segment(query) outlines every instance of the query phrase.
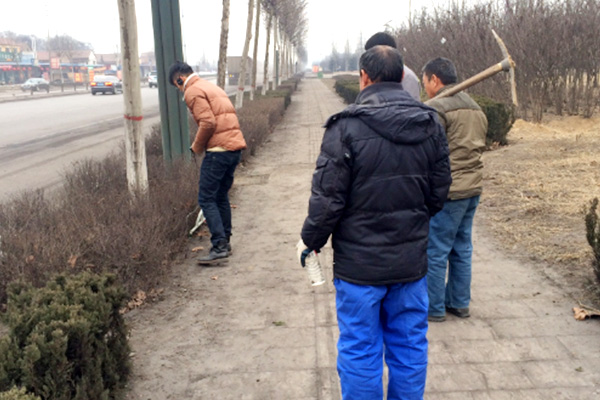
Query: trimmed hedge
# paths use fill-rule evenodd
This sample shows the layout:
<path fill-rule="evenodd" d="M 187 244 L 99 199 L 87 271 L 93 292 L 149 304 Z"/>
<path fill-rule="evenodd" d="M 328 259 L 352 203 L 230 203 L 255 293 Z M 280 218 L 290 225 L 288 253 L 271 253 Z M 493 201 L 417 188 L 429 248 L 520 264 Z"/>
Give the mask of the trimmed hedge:
<path fill-rule="evenodd" d="M 346 75 L 342 75 L 334 78 L 336 81 L 334 87 L 336 91 L 342 98 L 346 104 L 350 104 L 354 103 L 360 91 L 359 82 L 359 78 L 356 76 Z"/>
<path fill-rule="evenodd" d="M 28 394 L 24 388 L 17 388 L 15 387 L 8 391 L 0 393 L 0 400 L 40 400 L 40 398 L 31 394 Z"/>
<path fill-rule="evenodd" d="M 495 143 L 502 145 L 508 144 L 507 135 L 515 121 L 515 117 L 512 107 L 489 98 L 481 96 L 471 96 L 478 104 L 486 115 L 488 122 L 488 130 L 486 136 L 486 144 L 489 146 Z M 360 91 L 358 77 L 345 75 L 336 77 L 335 90 L 344 100 L 348 104 L 354 103 Z"/>
<path fill-rule="evenodd" d="M 495 143 L 502 145 L 508 145 L 507 135 L 514 123 L 515 119 L 513 108 L 508 105 L 483 96 L 478 96 L 472 95 L 471 97 L 476 101 L 486 115 L 488 122 L 488 129 L 486 137 L 486 144 L 489 146 Z"/>
<path fill-rule="evenodd" d="M 123 389 L 130 373 L 130 350 L 127 340 L 127 329 L 120 311 L 128 297 L 125 292 L 116 282 L 116 277 L 112 275 L 99 276 L 86 272 L 73 277 L 57 276 L 43 288 L 35 289 L 29 284 L 15 283 L 10 286 L 7 306 L 6 319 L 10 330 L 8 336 L 0 339 L 0 391 L 15 387 L 22 387 L 44 399 L 61 400 L 105 400 L 121 398 Z"/>

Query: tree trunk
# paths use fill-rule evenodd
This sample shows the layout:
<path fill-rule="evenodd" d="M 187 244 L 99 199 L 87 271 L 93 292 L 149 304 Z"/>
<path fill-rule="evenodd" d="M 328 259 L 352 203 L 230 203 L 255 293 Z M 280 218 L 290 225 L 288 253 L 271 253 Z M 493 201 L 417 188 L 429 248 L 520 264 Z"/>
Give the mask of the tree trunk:
<path fill-rule="evenodd" d="M 243 100 L 245 85 L 246 72 L 248 52 L 249 52 L 250 41 L 252 37 L 252 26 L 254 6 L 254 0 L 248 0 L 248 14 L 246 36 L 243 52 L 240 64 L 240 72 L 238 84 L 238 89 L 236 97 L 236 103 L 235 108 L 238 109 L 243 106 Z"/>
<path fill-rule="evenodd" d="M 257 66 L 258 48 L 259 30 L 260 28 L 261 0 L 257 0 L 256 11 L 255 35 L 254 40 L 254 48 L 253 55 L 252 72 L 251 83 L 250 100 L 254 100 L 254 93 L 256 88 L 257 78 Z"/>
<path fill-rule="evenodd" d="M 120 20 L 123 79 L 123 90 L 125 110 L 125 136 L 126 158 L 127 177 L 129 189 L 133 196 L 147 193 L 148 187 L 148 178 L 144 138 L 142 130 L 142 107 L 140 83 L 140 71 L 137 32 L 137 24 L 135 10 L 135 0 L 118 0 Z"/>
<path fill-rule="evenodd" d="M 218 70 L 218 74 L 217 85 L 223 89 L 225 89 L 226 82 L 227 62 L 228 33 L 229 27 L 230 0 L 223 0 L 223 8 L 221 28 L 220 45 L 219 51 Z"/>
<path fill-rule="evenodd" d="M 278 29 L 277 18 L 275 18 L 274 25 L 274 53 L 273 55 L 274 59 L 273 64 L 274 62 L 274 74 L 273 85 L 272 90 L 276 90 L 279 85 L 279 74 L 278 51 Z"/>
<path fill-rule="evenodd" d="M 261 93 L 264 97 L 267 91 L 269 82 L 268 75 L 269 67 L 268 69 L 269 63 L 269 51 L 271 32 L 272 22 L 273 16 L 270 14 L 268 19 L 267 26 L 266 49 L 264 65 L 263 84 Z"/>
<path fill-rule="evenodd" d="M 288 52 L 288 43 L 287 39 L 282 37 L 282 56 L 281 60 L 282 68 L 282 72 L 281 76 L 282 76 L 284 81 L 287 80 L 288 75 L 288 62 L 287 58 Z"/>

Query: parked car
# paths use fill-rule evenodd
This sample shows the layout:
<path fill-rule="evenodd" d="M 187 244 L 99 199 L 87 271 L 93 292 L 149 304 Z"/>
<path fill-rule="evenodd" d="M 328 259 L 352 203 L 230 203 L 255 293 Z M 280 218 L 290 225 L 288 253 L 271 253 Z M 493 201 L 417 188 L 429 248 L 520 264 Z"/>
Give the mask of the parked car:
<path fill-rule="evenodd" d="M 110 93 L 115 94 L 118 92 L 123 92 L 122 86 L 122 82 L 118 78 L 114 76 L 102 75 L 96 75 L 90 85 L 92 95 L 96 95 L 98 93 Z"/>
<path fill-rule="evenodd" d="M 39 91 L 44 90 L 48 93 L 50 88 L 49 82 L 41 78 L 31 78 L 21 85 L 22 92 L 23 91 Z"/>
<path fill-rule="evenodd" d="M 150 88 L 155 87 L 157 88 L 158 87 L 157 80 L 157 72 L 151 72 L 148 76 L 148 83 Z"/>

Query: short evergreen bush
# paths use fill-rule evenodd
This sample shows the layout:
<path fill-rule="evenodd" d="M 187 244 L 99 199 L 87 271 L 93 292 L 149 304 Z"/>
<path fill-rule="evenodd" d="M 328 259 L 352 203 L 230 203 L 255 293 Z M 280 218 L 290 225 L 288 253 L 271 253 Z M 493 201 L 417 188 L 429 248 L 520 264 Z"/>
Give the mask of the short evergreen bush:
<path fill-rule="evenodd" d="M 593 254 L 592 267 L 597 278 L 600 282 L 600 228 L 598 212 L 597 210 L 599 201 L 598 198 L 594 198 L 591 202 L 585 218 L 586 230 L 586 237 L 589 244 L 592 248 Z"/>
<path fill-rule="evenodd" d="M 504 146 L 508 143 L 507 139 L 507 135 L 515 121 L 513 109 L 508 105 L 483 96 L 472 96 L 486 115 L 488 122 L 488 130 L 486 136 L 486 142 L 487 146 L 497 143 Z M 337 93 L 344 99 L 345 103 L 350 104 L 354 103 L 360 91 L 358 78 L 355 76 L 349 76 L 345 75 L 336 77 L 336 82 L 334 87 Z"/>
<path fill-rule="evenodd" d="M 488 122 L 488 129 L 486 137 L 486 143 L 488 146 L 496 143 L 504 145 L 508 144 L 507 135 L 515 121 L 515 117 L 512 107 L 508 105 L 483 96 L 478 96 L 472 95 L 472 97 L 478 104 L 486 115 Z"/>
<path fill-rule="evenodd" d="M 284 99 L 284 109 L 287 109 L 291 103 L 291 96 L 293 92 L 292 88 L 288 85 L 289 86 L 280 86 L 275 90 L 267 91 L 266 95 L 263 97 L 274 98 L 278 98 L 280 97 Z"/>
<path fill-rule="evenodd" d="M 113 275 L 96 275 L 86 272 L 70 277 L 59 275 L 44 287 L 37 289 L 28 284 L 14 282 L 9 288 L 6 316 L 9 334 L 0 340 L 0 391 L 7 390 L 15 386 L 24 388 L 43 399 L 54 400 L 102 400 L 119 399 L 130 372 L 130 349 L 127 340 L 127 329 L 120 311 L 128 297 Z"/>
<path fill-rule="evenodd" d="M 335 78 L 336 81 L 334 87 L 336 91 L 342 98 L 346 104 L 350 104 L 354 103 L 360 91 L 359 82 L 359 78 L 356 76 L 343 75 Z"/>
<path fill-rule="evenodd" d="M 8 391 L 0 392 L 0 400 L 40 400 L 40 398 L 34 395 L 30 394 L 23 388 L 17 388 L 15 387 Z"/>

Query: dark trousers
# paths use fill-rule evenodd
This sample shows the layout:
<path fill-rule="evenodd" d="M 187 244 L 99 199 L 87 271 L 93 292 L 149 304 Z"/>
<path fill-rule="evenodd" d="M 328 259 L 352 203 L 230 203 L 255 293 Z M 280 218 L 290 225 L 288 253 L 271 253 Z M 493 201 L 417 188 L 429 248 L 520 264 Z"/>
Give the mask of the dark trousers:
<path fill-rule="evenodd" d="M 198 202 L 203 211 L 207 225 L 211 233 L 211 242 L 213 246 L 217 246 L 221 242 L 228 239 L 231 234 L 232 225 L 231 220 L 231 208 L 228 193 L 233 183 L 235 170 L 241 158 L 241 151 L 228 151 L 224 152 L 206 152 L 201 167 L 199 185 Z"/>

